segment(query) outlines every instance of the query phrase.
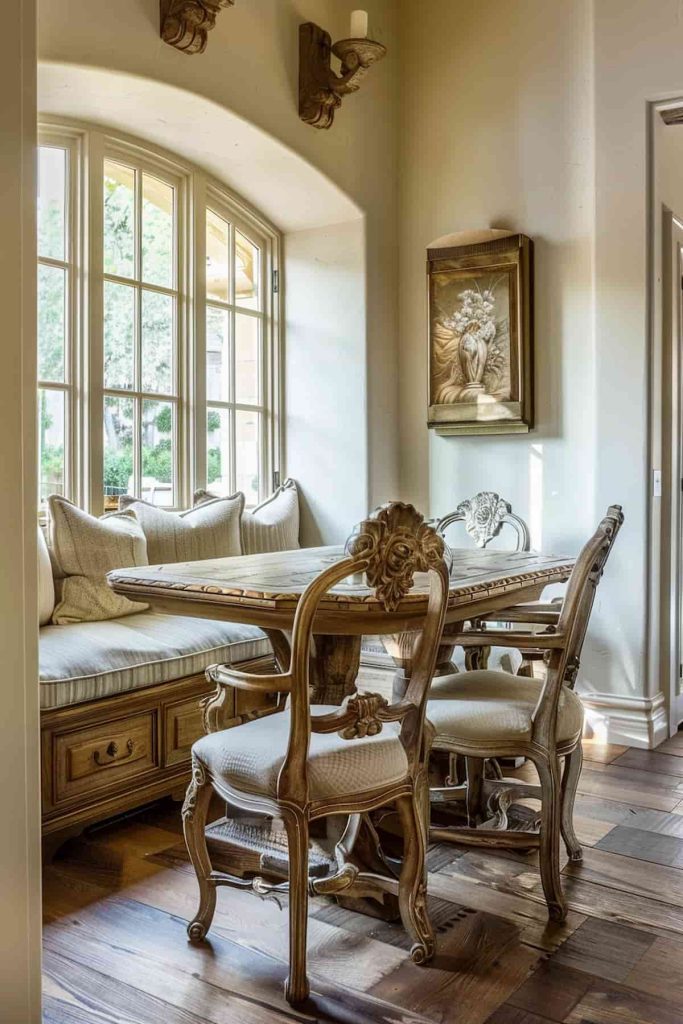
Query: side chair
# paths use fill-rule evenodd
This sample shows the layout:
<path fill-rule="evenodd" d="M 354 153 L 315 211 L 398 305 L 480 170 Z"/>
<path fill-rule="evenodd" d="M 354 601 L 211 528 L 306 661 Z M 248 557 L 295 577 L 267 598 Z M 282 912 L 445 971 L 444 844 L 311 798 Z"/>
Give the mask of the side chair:
<path fill-rule="evenodd" d="M 558 617 L 550 632 L 538 634 L 509 631 L 485 631 L 485 639 L 525 650 L 533 647 L 544 651 L 546 666 L 545 679 L 522 677 L 499 671 L 476 670 L 434 678 L 427 714 L 434 731 L 431 749 L 464 757 L 468 779 L 463 785 L 434 787 L 429 793 L 433 805 L 465 798 L 468 826 L 432 827 L 429 836 L 434 840 L 522 850 L 539 848 L 542 885 L 551 920 L 562 921 L 568 911 L 560 880 L 559 843 L 561 834 L 571 861 L 581 861 L 582 851 L 573 828 L 573 806 L 582 764 L 583 707 L 573 689 L 596 592 L 604 567 L 624 518 L 620 505 L 611 506 L 575 563 Z M 516 779 L 484 779 L 481 766 L 485 758 L 526 757 L 536 765 L 541 786 L 528 786 Z M 508 829 L 508 810 L 512 801 L 530 797 L 541 799 L 540 831 L 516 831 Z M 454 636 L 456 644 L 482 645 L 473 629 Z M 483 809 L 486 819 L 479 828 Z"/>
<path fill-rule="evenodd" d="M 414 941 L 410 956 L 418 964 L 434 956 L 434 935 L 426 909 L 426 844 L 428 796 L 425 709 L 447 606 L 449 582 L 442 539 L 410 504 L 392 503 L 377 510 L 348 540 L 344 557 L 311 581 L 298 602 L 293 629 L 289 670 L 281 675 L 257 676 L 216 665 L 208 674 L 215 682 L 243 689 L 287 692 L 291 705 L 274 715 L 204 736 L 192 747 L 192 778 L 183 808 L 184 835 L 199 886 L 199 908 L 187 931 L 192 942 L 204 940 L 213 919 L 217 886 L 228 885 L 255 890 L 259 894 L 289 892 L 289 974 L 284 993 L 291 1004 L 303 1002 L 309 995 L 306 948 L 308 896 L 346 892 L 367 878 L 377 883 L 381 876 L 363 872 L 347 855 L 360 815 L 389 804 L 396 805 L 405 843 L 399 879 L 386 878 L 387 891 L 397 894 L 402 923 Z M 404 698 L 392 704 L 378 694 L 353 694 L 339 706 L 310 706 L 309 657 L 317 606 L 331 588 L 354 574 L 365 573 L 368 585 L 387 611 L 395 610 L 411 588 L 414 572 L 428 573 L 430 587 L 428 607 L 415 659 L 415 668 Z M 234 807 L 284 820 L 288 843 L 289 882 L 272 883 L 262 878 L 246 879 L 212 869 L 204 829 L 212 790 Z M 331 814 L 348 816 L 347 828 L 336 848 L 336 865 L 325 878 L 309 877 L 309 824 Z"/>

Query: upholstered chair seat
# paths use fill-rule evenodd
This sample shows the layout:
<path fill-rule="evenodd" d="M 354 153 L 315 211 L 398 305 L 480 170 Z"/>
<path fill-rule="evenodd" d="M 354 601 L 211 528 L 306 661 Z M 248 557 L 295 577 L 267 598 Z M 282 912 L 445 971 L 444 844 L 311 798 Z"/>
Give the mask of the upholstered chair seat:
<path fill-rule="evenodd" d="M 311 734 L 308 758 L 308 775 L 310 799 L 314 801 L 351 796 L 358 798 L 365 792 L 408 779 L 409 769 L 406 753 L 399 739 L 400 725 L 395 722 L 384 723 L 381 733 L 348 741 L 337 733 Z M 193 746 L 194 755 L 217 785 L 245 793 L 276 798 L 278 776 L 286 755 L 290 732 L 290 710 L 285 711 L 245 724 L 240 727 L 206 735 Z M 312 711 L 319 715 L 339 713 L 339 708 L 335 706 L 316 705 Z"/>
<path fill-rule="evenodd" d="M 476 670 L 470 672 L 434 678 L 426 716 L 436 730 L 435 745 L 457 737 L 464 741 L 527 740 L 531 738 L 534 714 L 543 690 L 543 682 L 539 679 L 523 677 L 500 671 Z M 583 724 L 583 707 L 577 695 L 564 686 L 559 699 L 557 723 L 557 743 L 569 740 L 579 735 Z"/>

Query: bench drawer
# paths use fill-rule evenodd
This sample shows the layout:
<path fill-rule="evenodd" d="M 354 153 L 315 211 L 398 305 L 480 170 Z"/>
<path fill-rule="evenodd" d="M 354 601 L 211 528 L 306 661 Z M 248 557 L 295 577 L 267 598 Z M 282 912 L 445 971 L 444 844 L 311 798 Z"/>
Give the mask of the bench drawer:
<path fill-rule="evenodd" d="M 164 711 L 164 754 L 163 761 L 165 766 L 171 766 L 185 761 L 189 761 L 192 744 L 204 734 L 202 715 L 200 701 L 205 698 L 195 696 L 189 699 L 185 699 L 166 705 Z M 226 709 L 228 716 L 232 715 L 232 707 Z"/>
<path fill-rule="evenodd" d="M 159 766 L 157 716 L 153 709 L 135 715 L 59 734 L 54 737 L 54 793 L 56 801 L 62 801 L 86 794 L 99 792 Z"/>

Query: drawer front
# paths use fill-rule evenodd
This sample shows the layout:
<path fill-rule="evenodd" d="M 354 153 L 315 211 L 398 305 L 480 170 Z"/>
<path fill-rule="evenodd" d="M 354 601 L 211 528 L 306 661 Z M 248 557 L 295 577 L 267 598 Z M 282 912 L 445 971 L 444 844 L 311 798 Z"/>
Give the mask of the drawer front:
<path fill-rule="evenodd" d="M 166 705 L 164 712 L 165 727 L 164 732 L 164 749 L 163 762 L 165 766 L 171 766 L 185 761 L 189 761 L 190 757 L 192 744 L 204 734 L 202 715 L 200 703 L 208 694 L 203 696 L 194 696 Z M 232 708 L 226 708 L 227 715 L 231 715 Z"/>
<path fill-rule="evenodd" d="M 54 737 L 54 789 L 56 801 L 62 801 L 89 793 L 97 793 L 158 766 L 157 711 L 151 710 L 133 716 L 70 731 Z"/>

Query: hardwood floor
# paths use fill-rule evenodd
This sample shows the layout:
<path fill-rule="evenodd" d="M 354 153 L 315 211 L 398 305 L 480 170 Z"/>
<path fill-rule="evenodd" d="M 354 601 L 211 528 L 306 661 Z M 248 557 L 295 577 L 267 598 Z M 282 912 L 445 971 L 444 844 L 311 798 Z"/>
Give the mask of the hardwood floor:
<path fill-rule="evenodd" d="M 417 967 L 407 957 L 409 943 L 401 927 L 356 914 L 320 898 L 311 902 L 308 945 L 313 993 L 312 1012 L 293 1011 L 283 1000 L 283 983 L 287 953 L 287 917 L 274 902 L 222 888 L 210 943 L 196 948 L 186 942 L 185 924 L 196 906 L 196 883 L 184 855 L 178 805 L 169 802 L 70 842 L 44 873 L 44 1022 L 52 1024 L 275 1024 L 316 1020 L 369 1024 L 432 1024 L 446 1021 L 467 1024 L 679 1024 L 683 1019 L 683 733 L 651 752 L 587 743 L 576 809 L 578 834 L 586 850 L 583 865 L 566 865 L 563 873 L 571 911 L 563 926 L 547 922 L 536 857 L 441 846 L 430 851 L 430 904 L 437 935 L 437 956 L 429 967 Z M 533 778 L 533 769 L 526 764 L 517 774 Z"/>

